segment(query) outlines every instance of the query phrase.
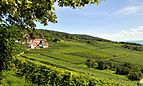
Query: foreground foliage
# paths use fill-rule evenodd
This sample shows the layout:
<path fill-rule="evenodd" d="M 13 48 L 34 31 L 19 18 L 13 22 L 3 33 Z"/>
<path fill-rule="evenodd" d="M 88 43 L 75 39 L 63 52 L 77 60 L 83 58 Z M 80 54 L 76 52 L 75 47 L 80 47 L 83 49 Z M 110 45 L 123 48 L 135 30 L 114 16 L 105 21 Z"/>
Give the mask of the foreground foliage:
<path fill-rule="evenodd" d="M 19 38 L 18 37 L 17 32 L 18 34 L 18 29 L 17 31 L 16 27 L 13 26 L 9 27 L 4 25 L 0 25 L 0 73 L 1 73 L 3 69 L 7 69 L 8 64 L 9 65 L 8 61 L 11 60 L 11 56 L 14 55 L 15 55 L 16 52 L 14 51 L 15 49 L 14 50 L 15 45 L 14 47 L 15 41 L 15 39 Z"/>
<path fill-rule="evenodd" d="M 38 85 L 34 84 L 31 82 L 26 81 L 24 78 L 16 76 L 15 71 L 16 70 L 13 70 L 9 71 L 3 71 L 2 73 L 3 79 L 0 83 L 0 85 L 5 86 L 36 86 Z"/>
<path fill-rule="evenodd" d="M 14 25 L 26 28 L 35 28 L 36 26 L 35 22 L 33 21 L 37 21 L 45 25 L 47 25 L 48 22 L 56 23 L 57 22 L 56 18 L 57 19 L 55 12 L 55 5 L 53 4 L 58 3 L 59 8 L 60 7 L 65 7 L 63 6 L 75 8 L 83 7 L 88 4 L 96 4 L 102 1 L 100 0 L 1 0 L 0 3 L 0 10 L 1 8 L 0 15 L 0 22 L 6 23 L 10 25 Z"/>

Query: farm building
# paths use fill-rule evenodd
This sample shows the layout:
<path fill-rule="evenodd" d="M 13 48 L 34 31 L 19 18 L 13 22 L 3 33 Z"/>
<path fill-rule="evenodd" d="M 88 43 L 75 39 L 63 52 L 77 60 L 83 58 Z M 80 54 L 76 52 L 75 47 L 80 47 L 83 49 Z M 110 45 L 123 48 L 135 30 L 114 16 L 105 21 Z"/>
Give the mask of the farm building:
<path fill-rule="evenodd" d="M 29 38 L 31 37 L 27 34 L 24 35 L 22 40 L 16 40 L 15 42 L 19 44 L 28 44 L 28 47 L 32 49 L 46 48 L 48 48 L 49 45 L 47 40 L 42 38 L 38 36 L 32 39 L 33 38 Z"/>
<path fill-rule="evenodd" d="M 40 38 L 34 38 L 36 39 L 31 39 L 29 43 L 28 41 L 29 47 L 29 48 L 34 49 L 44 48 L 48 48 L 49 44 L 48 44 L 47 40 Z"/>

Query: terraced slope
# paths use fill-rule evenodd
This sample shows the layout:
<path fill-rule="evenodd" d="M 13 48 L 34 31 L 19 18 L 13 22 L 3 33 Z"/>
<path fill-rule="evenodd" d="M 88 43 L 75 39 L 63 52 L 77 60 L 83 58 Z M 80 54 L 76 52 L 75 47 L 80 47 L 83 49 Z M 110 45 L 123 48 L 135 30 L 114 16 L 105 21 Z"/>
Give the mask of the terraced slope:
<path fill-rule="evenodd" d="M 115 71 L 105 70 L 100 70 L 89 68 L 85 65 L 87 59 L 95 57 L 94 58 L 106 59 L 119 62 L 130 62 L 128 63 L 143 65 L 142 62 L 142 58 L 143 54 L 142 51 L 136 51 L 125 49 L 120 46 L 123 44 L 119 44 L 108 42 L 98 42 L 94 45 L 89 44 L 85 43 L 75 42 L 68 42 L 66 41 L 64 42 L 55 43 L 54 46 L 47 49 L 39 49 L 31 50 L 23 55 L 21 55 L 21 58 L 23 58 L 38 62 L 42 63 L 43 64 L 50 65 L 55 67 L 62 68 L 68 70 L 77 72 L 82 74 L 86 74 L 91 76 L 100 77 L 111 80 L 116 80 L 120 82 L 129 83 L 135 84 L 138 81 L 131 81 L 125 76 L 115 74 L 114 75 Z"/>

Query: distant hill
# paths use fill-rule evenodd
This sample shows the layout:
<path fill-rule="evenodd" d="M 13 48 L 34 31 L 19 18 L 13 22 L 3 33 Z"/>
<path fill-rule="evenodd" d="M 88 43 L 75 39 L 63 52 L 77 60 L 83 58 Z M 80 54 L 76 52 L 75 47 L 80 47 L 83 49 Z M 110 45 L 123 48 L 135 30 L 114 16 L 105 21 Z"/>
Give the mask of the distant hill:
<path fill-rule="evenodd" d="M 116 43 L 123 44 L 136 45 L 140 45 L 138 46 L 143 45 L 143 40 L 137 41 L 131 41 L 121 42 L 117 42 L 106 39 L 101 38 L 88 35 L 84 34 L 71 34 L 69 33 L 56 31 L 43 29 L 36 29 L 35 32 L 29 31 L 30 32 L 25 31 L 24 30 L 22 34 L 24 35 L 25 34 L 29 34 L 30 36 L 30 38 L 35 38 L 33 37 L 39 36 L 43 38 L 48 40 L 49 41 L 57 41 L 61 40 L 68 41 L 75 41 L 82 42 L 86 42 L 90 44 L 95 44 L 97 41 L 102 42 L 107 42 Z"/>
<path fill-rule="evenodd" d="M 137 40 L 133 41 L 127 41 L 125 42 L 136 44 L 143 45 L 143 40 Z"/>
<path fill-rule="evenodd" d="M 119 43 L 124 44 L 135 45 L 139 45 L 143 44 L 143 39 L 142 41 L 138 41 L 130 42 L 132 41 L 121 42 L 117 42 L 101 38 L 88 35 L 84 34 L 73 34 L 62 32 L 50 30 L 41 29 L 37 29 L 36 32 L 47 39 L 48 40 L 54 39 L 54 38 L 63 40 L 68 41 L 73 41 L 86 42 L 92 44 L 94 44 L 96 41 L 105 42 Z"/>
<path fill-rule="evenodd" d="M 139 40 L 135 41 L 128 41 L 130 42 L 139 44 L 143 45 L 143 40 Z"/>
<path fill-rule="evenodd" d="M 81 41 L 86 41 L 90 40 L 99 41 L 109 42 L 113 42 L 113 41 L 101 38 L 97 37 L 89 36 L 91 35 L 81 34 L 71 34 L 63 32 L 61 32 L 50 30 L 41 29 L 37 29 L 37 32 L 41 34 L 43 37 L 48 38 L 59 38 L 63 40 L 67 40 L 70 41 L 68 40 L 74 41 L 72 40 Z"/>

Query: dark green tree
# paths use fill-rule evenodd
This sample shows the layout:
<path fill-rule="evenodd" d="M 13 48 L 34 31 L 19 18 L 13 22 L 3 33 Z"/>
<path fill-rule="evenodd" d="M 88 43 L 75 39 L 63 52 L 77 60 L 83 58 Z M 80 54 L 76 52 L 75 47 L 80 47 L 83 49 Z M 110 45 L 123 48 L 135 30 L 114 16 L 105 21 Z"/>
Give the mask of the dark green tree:
<path fill-rule="evenodd" d="M 9 58 L 10 57 L 14 54 L 14 50 L 13 50 L 15 46 L 14 43 L 15 45 L 15 39 L 16 39 L 20 36 L 17 35 L 19 31 L 17 31 L 19 30 L 15 28 L 17 27 L 10 26 L 12 27 L 3 26 L 5 25 L 0 25 L 0 71 L 5 67 L 3 66 L 8 66 L 8 64 L 6 62 Z"/>

